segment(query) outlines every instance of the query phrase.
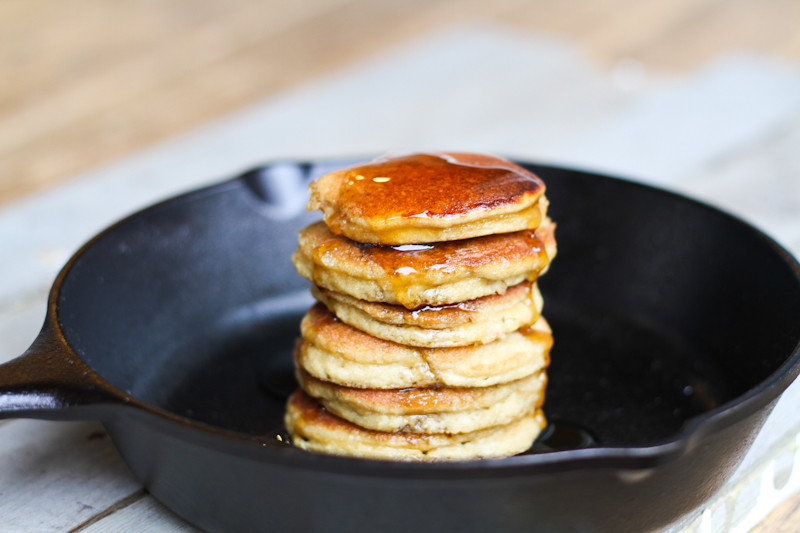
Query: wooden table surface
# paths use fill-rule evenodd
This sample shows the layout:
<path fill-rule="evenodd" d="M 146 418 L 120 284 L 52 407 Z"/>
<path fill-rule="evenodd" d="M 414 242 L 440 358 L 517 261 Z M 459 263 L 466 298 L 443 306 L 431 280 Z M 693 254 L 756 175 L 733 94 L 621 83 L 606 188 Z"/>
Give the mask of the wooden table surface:
<path fill-rule="evenodd" d="M 279 2 L 272 0 L 142 0 L 132 1 L 74 0 L 2 0 L 0 8 L 0 204 L 9 204 L 37 191 L 191 129 L 274 94 L 380 54 L 420 36 L 469 21 L 488 21 L 534 35 L 547 35 L 576 44 L 592 61 L 605 68 L 625 59 L 634 59 L 653 71 L 680 75 L 730 50 L 750 50 L 800 63 L 800 2 L 793 0 L 610 0 L 604 2 L 531 0 L 403 0 L 378 2 L 366 0 L 315 0 L 308 2 Z M 763 532 L 796 531 L 800 522 L 800 493 L 777 509 L 756 531 Z"/>

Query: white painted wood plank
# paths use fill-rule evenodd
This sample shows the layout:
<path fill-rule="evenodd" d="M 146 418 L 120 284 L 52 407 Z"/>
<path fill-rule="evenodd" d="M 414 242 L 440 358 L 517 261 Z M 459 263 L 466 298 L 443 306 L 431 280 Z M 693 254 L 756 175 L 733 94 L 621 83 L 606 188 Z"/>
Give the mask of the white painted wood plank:
<path fill-rule="evenodd" d="M 158 533 L 195 533 L 200 531 L 173 513 L 148 494 L 127 506 L 117 510 L 99 520 L 93 522 L 79 529 L 74 533 L 103 533 L 114 532 L 137 533 L 149 533 L 153 531 L 153 525 L 158 524 L 157 529 Z"/>
<path fill-rule="evenodd" d="M 46 532 L 64 532 L 76 526 L 139 489 L 139 485 L 128 471 L 100 424 L 91 422 L 51 422 L 27 420 L 16 420 L 0 425 L 0 531 L 11 533 Z"/>
<path fill-rule="evenodd" d="M 800 114 L 785 117 L 783 125 L 757 145 L 714 162 L 684 183 L 683 187 L 693 196 L 711 202 L 732 213 L 758 226 L 800 257 Z"/>
<path fill-rule="evenodd" d="M 566 148 L 573 151 L 576 162 L 614 174 L 628 175 L 658 184 L 679 185 L 719 159 L 735 157 L 740 153 L 758 147 L 778 131 L 793 123 L 800 112 L 800 71 L 795 67 L 750 55 L 733 55 L 713 62 L 691 76 L 655 86 L 640 92 L 600 123 L 591 125 Z"/>
<path fill-rule="evenodd" d="M 47 291 L 36 291 L 24 300 L 11 302 L 0 308 L 0 363 L 5 362 L 22 354 L 30 345 L 42 326 L 45 316 L 47 303 Z"/>

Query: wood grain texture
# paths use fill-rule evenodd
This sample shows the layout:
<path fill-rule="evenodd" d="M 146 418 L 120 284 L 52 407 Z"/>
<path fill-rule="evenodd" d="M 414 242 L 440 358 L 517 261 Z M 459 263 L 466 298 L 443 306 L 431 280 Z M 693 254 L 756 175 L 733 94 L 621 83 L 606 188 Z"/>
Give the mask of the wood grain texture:
<path fill-rule="evenodd" d="M 4 480 L 2 488 L 4 510 L 0 530 L 11 532 L 44 531 L 66 531 L 113 506 L 140 489 L 117 453 L 101 424 L 95 422 L 57 423 L 27 420 L 11 420 L 0 426 L 0 456 L 14 459 L 0 462 L 0 479 Z M 37 501 L 48 501 L 48 506 L 37 505 Z"/>
<path fill-rule="evenodd" d="M 574 42 L 601 65 L 609 66 L 623 58 L 632 58 L 651 68 L 667 71 L 689 70 L 728 50 L 747 49 L 800 61 L 800 3 L 790 0 L 611 0 L 606 2 L 525 0 L 420 0 L 373 2 L 366 0 L 316 0 L 312 3 L 245 0 L 132 0 L 113 2 L 98 0 L 8 0 L 0 4 L 0 160 L 0 203 L 5 203 L 217 118 L 258 100 L 362 60 L 436 30 L 475 21 L 505 24 L 524 32 L 552 34 Z"/>
<path fill-rule="evenodd" d="M 800 527 L 800 494 L 796 494 L 795 496 L 777 507 L 763 522 L 751 530 L 751 533 L 796 533 Z"/>

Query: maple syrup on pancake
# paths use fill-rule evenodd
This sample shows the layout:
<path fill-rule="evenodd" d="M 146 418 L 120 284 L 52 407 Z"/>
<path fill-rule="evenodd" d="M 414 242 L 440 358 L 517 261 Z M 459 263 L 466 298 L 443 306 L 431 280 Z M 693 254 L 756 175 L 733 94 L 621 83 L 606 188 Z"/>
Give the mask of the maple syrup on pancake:
<path fill-rule="evenodd" d="M 547 353 L 552 348 L 553 342 L 553 338 L 552 333 L 536 329 L 532 326 L 524 326 L 517 331 L 532 341 L 538 344 L 545 344 Z"/>
<path fill-rule="evenodd" d="M 543 304 L 541 295 L 537 294 L 538 288 L 536 284 L 536 280 L 529 280 L 530 287 L 528 293 L 528 295 L 525 301 L 532 313 L 533 319 L 528 329 L 541 317 L 541 309 Z"/>
<path fill-rule="evenodd" d="M 521 205 L 519 213 L 530 219 L 531 227 L 539 226 L 543 212 L 535 203 L 544 191 L 544 184 L 539 178 L 518 165 L 495 157 L 473 154 L 414 154 L 405 156 L 381 159 L 344 171 L 338 202 L 361 219 L 389 221 L 399 219 L 447 219 L 482 211 L 487 212 L 508 206 Z M 529 273 L 529 281 L 534 281 L 549 261 L 544 243 L 530 230 L 500 236 L 492 235 L 471 239 L 477 246 L 464 246 L 465 241 L 456 241 L 395 246 L 355 243 L 362 259 L 380 267 L 393 288 L 397 301 L 408 309 L 419 308 L 419 297 L 423 291 L 434 286 L 423 275 L 432 272 L 450 273 L 465 269 L 469 270 L 495 262 L 527 260 L 532 256 L 536 258 L 534 270 Z M 388 391 L 370 390 L 369 395 L 391 395 L 391 400 L 408 408 L 441 403 L 446 400 L 439 386 Z M 314 264 L 321 264 L 320 258 L 344 243 L 331 238 L 313 249 Z M 552 343 L 552 334 L 527 327 L 519 331 L 535 342 L 547 342 L 547 353 Z M 327 221 L 332 231 L 341 235 L 341 224 L 347 223 L 344 218 L 334 217 Z M 316 316 L 310 327 L 315 329 L 334 319 L 331 314 L 325 317 Z M 540 409 L 543 396 L 538 399 L 534 416 L 543 427 L 546 423 Z M 538 317 L 538 310 L 532 287 L 528 302 Z M 450 394 L 457 391 L 469 395 L 472 389 L 452 388 Z M 399 240 L 379 239 L 385 243 Z M 312 276 L 318 284 L 315 271 Z"/>
<path fill-rule="evenodd" d="M 321 329 L 335 323 L 339 322 L 339 319 L 321 303 L 317 301 L 308 311 L 305 326 L 310 332 L 317 332 Z"/>
<path fill-rule="evenodd" d="M 422 291 L 428 288 L 423 278 L 426 273 L 435 271 L 444 274 L 449 274 L 460 268 L 474 269 L 489 264 L 507 261 L 526 260 L 533 255 L 536 260 L 529 277 L 532 282 L 549 261 L 544 244 L 533 231 L 526 230 L 499 235 L 490 235 L 459 241 L 447 241 L 429 244 L 392 246 L 352 242 L 360 252 L 360 259 L 379 266 L 385 274 L 385 279 L 391 284 L 398 303 L 409 309 L 419 308 L 419 298 Z M 322 264 L 324 255 L 335 252 L 337 247 L 351 245 L 340 236 L 334 236 L 316 246 L 312 252 L 314 265 Z M 320 284 L 316 269 L 312 276 L 315 283 Z"/>
<path fill-rule="evenodd" d="M 421 153 L 378 160 L 346 170 L 340 194 L 339 203 L 366 219 L 392 220 L 398 218 L 444 218 L 462 215 L 474 211 L 489 210 L 514 203 L 526 195 L 537 198 L 544 192 L 544 184 L 536 175 L 513 163 L 499 158 L 475 154 L 425 154 Z"/>

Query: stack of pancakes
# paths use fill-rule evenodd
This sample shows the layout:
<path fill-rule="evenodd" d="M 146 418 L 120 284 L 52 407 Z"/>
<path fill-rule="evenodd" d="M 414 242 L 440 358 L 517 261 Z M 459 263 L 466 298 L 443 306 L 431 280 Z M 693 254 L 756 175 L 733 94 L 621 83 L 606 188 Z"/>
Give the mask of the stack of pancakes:
<path fill-rule="evenodd" d="M 513 455 L 527 450 L 546 423 L 541 412 L 552 338 L 549 326 L 541 315 L 542 299 L 535 282 L 555 254 L 554 224 L 547 217 L 543 183 L 535 175 L 509 161 L 485 155 L 428 153 L 386 157 L 323 176 L 311 185 L 309 209 L 322 209 L 325 219 L 302 229 L 293 262 L 300 274 L 313 282 L 312 292 L 318 301 L 303 318 L 295 358 L 300 387 L 289 400 L 285 420 L 294 445 L 308 450 L 341 455 L 404 460 L 455 460 Z"/>

